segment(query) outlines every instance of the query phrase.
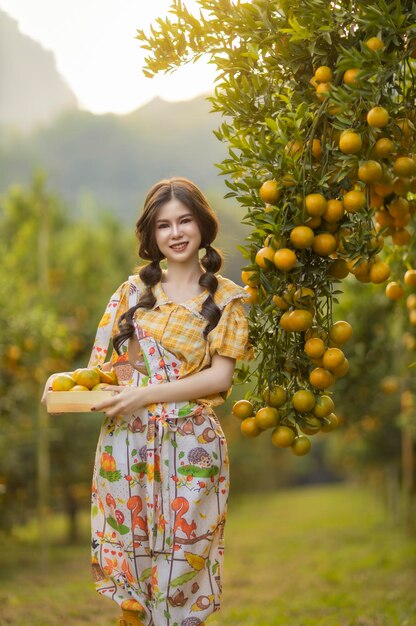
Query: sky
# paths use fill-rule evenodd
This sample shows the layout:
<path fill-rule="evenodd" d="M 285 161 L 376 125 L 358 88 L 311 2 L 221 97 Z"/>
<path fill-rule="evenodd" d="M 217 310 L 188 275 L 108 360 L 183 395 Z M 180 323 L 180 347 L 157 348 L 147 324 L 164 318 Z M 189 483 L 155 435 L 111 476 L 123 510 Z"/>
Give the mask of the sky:
<path fill-rule="evenodd" d="M 208 64 L 208 59 L 201 59 L 197 63 L 186 65 L 169 75 L 160 74 L 152 79 L 144 77 L 141 70 L 146 52 L 140 48 L 140 43 L 135 37 L 137 29 L 144 28 L 148 33 L 148 25 L 158 17 L 166 18 L 172 0 L 0 0 L 0 8 L 17 21 L 20 31 L 41 43 L 43 47 L 54 53 L 58 70 L 76 96 L 80 107 L 97 114 L 111 112 L 123 114 L 130 112 L 157 96 L 169 101 L 188 100 L 199 95 L 213 91 L 215 71 L 213 66 Z M 185 0 L 184 4 L 191 11 L 197 12 L 198 6 L 196 0 Z"/>

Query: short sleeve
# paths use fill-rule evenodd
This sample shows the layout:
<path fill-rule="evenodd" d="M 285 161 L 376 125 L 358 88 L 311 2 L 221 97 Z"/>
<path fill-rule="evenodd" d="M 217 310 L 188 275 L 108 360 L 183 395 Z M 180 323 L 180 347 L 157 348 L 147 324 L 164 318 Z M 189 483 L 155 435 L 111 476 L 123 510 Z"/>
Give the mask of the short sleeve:
<path fill-rule="evenodd" d="M 246 313 L 242 303 L 241 298 L 235 298 L 228 303 L 224 308 L 220 319 L 215 329 L 210 332 L 208 336 L 211 358 L 215 353 L 238 360 L 250 360 L 254 357 L 253 350 L 249 343 L 248 328 L 248 321 Z"/>
<path fill-rule="evenodd" d="M 96 333 L 91 355 L 88 366 L 90 367 L 104 363 L 107 354 L 110 341 L 118 332 L 118 321 L 121 315 L 129 309 L 129 296 L 130 284 L 127 280 L 119 287 L 111 297 L 108 303 L 104 313 L 99 323 Z"/>

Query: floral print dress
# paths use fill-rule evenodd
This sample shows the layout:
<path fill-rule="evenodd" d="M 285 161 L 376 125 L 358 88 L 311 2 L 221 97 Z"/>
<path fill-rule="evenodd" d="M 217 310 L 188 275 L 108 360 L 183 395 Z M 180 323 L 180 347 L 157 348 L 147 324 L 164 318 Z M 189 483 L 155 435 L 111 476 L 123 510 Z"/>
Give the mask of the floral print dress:
<path fill-rule="evenodd" d="M 116 601 L 122 609 L 134 611 L 145 626 L 198 626 L 220 606 L 223 553 L 223 534 L 229 485 L 229 467 L 226 440 L 212 406 L 223 400 L 216 396 L 191 402 L 153 404 L 138 411 L 129 418 L 106 418 L 100 432 L 93 477 L 92 500 L 92 559 L 94 580 L 99 593 Z M 184 370 L 204 361 L 215 340 L 215 328 L 209 345 L 189 345 L 198 353 L 191 356 L 169 350 L 164 341 L 165 320 L 185 326 L 172 313 L 186 317 L 193 333 L 199 306 L 203 300 L 199 296 L 181 305 L 169 302 L 160 286 L 156 291 L 157 303 L 152 311 L 139 309 L 135 322 L 135 339 L 120 357 L 113 352 L 112 360 L 120 384 L 135 385 L 163 384 L 181 377 Z M 235 358 L 252 357 L 247 345 L 247 323 L 241 308 L 242 288 L 219 276 L 220 283 L 216 299 L 229 323 L 232 310 L 236 319 L 246 327 L 241 335 L 241 327 L 228 328 L 226 337 L 219 337 L 227 356 L 232 352 Z M 89 366 L 104 361 L 111 332 L 116 332 L 116 321 L 122 312 L 137 302 L 142 286 L 136 275 L 121 286 L 111 299 L 99 327 Z M 233 330 L 240 344 L 231 348 Z M 154 325 L 155 321 L 164 329 L 161 333 Z M 202 331 L 206 322 L 200 319 Z M 221 345 L 214 350 L 221 354 Z M 130 354 L 133 345 L 135 354 Z"/>

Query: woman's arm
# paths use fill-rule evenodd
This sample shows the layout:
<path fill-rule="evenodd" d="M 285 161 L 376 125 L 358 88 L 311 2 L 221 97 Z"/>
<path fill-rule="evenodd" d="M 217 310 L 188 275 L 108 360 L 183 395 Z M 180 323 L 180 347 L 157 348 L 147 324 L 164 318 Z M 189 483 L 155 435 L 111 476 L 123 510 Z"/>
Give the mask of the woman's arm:
<path fill-rule="evenodd" d="M 187 377 L 175 381 L 144 387 L 118 387 L 109 385 L 107 389 L 122 389 L 121 393 L 116 395 L 105 401 L 96 405 L 92 410 L 101 410 L 111 417 L 119 415 L 130 415 L 140 408 L 156 403 L 167 402 L 177 402 L 197 399 L 228 390 L 231 385 L 235 366 L 235 359 L 215 354 L 212 359 L 210 367 Z"/>

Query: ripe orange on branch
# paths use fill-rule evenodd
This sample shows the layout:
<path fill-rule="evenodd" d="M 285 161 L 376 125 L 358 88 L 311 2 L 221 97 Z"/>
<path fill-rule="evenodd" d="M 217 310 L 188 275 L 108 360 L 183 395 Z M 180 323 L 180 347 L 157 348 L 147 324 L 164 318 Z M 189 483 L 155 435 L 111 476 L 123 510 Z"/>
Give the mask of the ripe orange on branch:
<path fill-rule="evenodd" d="M 273 259 L 274 264 L 279 270 L 284 271 L 290 271 L 296 265 L 297 259 L 296 255 L 294 251 L 288 248 L 282 248 L 273 253 Z"/>
<path fill-rule="evenodd" d="M 377 128 L 381 128 L 387 125 L 389 121 L 389 113 L 385 108 L 380 106 L 376 106 L 371 109 L 367 114 L 367 123 L 371 126 Z"/>
<path fill-rule="evenodd" d="M 358 133 L 351 131 L 344 131 L 341 135 L 339 142 L 339 147 L 341 151 L 345 154 L 357 154 L 361 149 L 362 145 L 362 141 L 361 137 Z"/>
<path fill-rule="evenodd" d="M 327 200 L 322 194 L 318 193 L 308 194 L 305 198 L 305 204 L 306 210 L 308 215 L 312 216 L 322 216 L 326 212 L 327 208 Z"/>
<path fill-rule="evenodd" d="M 259 193 L 260 198 L 267 204 L 275 205 L 279 198 L 281 194 L 281 190 L 278 185 L 277 181 L 273 179 L 274 180 L 269 180 L 264 182 L 260 188 Z"/>
<path fill-rule="evenodd" d="M 354 213 L 361 210 L 365 208 L 366 204 L 366 198 L 365 194 L 361 191 L 357 190 L 351 190 L 344 195 L 343 200 L 343 206 L 347 212 Z"/>
<path fill-rule="evenodd" d="M 259 250 L 256 254 L 255 259 L 256 264 L 263 269 L 269 269 L 268 260 L 272 264 L 274 259 L 275 251 L 271 246 L 265 246 Z"/>
<path fill-rule="evenodd" d="M 290 234 L 290 240 L 294 247 L 298 249 L 303 249 L 307 248 L 311 246 L 315 236 L 314 231 L 310 227 L 306 226 L 298 226 L 293 228 Z"/>

